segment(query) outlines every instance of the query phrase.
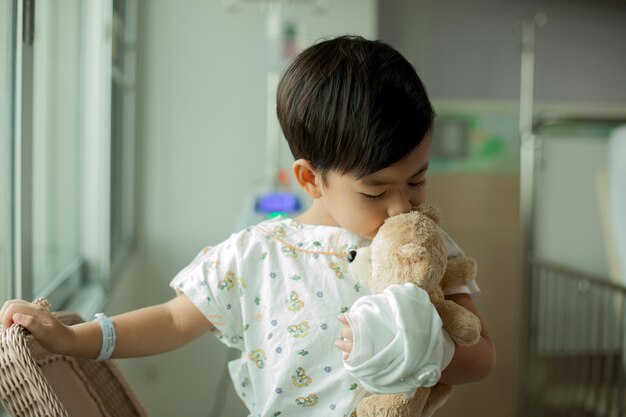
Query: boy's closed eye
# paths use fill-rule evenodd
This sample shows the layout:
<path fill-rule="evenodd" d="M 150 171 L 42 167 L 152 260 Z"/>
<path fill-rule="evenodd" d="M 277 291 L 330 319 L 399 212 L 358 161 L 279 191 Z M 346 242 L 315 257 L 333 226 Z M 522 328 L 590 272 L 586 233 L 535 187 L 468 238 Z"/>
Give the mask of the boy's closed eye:
<path fill-rule="evenodd" d="M 386 193 L 386 191 L 376 195 L 372 195 L 364 193 L 359 193 L 363 196 L 368 199 L 376 200 L 379 199 L 383 198 Z"/>
<path fill-rule="evenodd" d="M 426 179 L 423 179 L 417 182 L 407 184 L 411 187 L 422 187 L 426 185 Z"/>
<path fill-rule="evenodd" d="M 363 193 L 359 193 L 366 198 L 375 200 L 383 198 L 387 192 L 388 191 L 384 191 L 384 192 L 378 194 L 372 195 L 373 194 Z M 415 187 L 417 188 L 422 187 L 426 185 L 426 179 L 422 180 L 417 182 L 408 183 L 409 188 L 410 187 Z"/>

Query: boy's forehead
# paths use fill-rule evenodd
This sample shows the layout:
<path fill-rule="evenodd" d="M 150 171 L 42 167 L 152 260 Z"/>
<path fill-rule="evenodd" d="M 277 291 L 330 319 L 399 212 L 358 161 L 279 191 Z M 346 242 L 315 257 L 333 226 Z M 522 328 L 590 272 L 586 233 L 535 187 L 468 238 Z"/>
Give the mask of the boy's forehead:
<path fill-rule="evenodd" d="M 357 179 L 357 181 L 366 185 L 380 186 L 381 185 L 388 185 L 398 180 L 400 175 L 404 173 L 402 180 L 415 177 L 427 171 L 429 166 L 428 161 L 425 164 L 418 166 L 413 170 L 408 171 L 409 175 L 402 172 L 407 170 L 402 170 L 395 166 L 388 167 Z"/>

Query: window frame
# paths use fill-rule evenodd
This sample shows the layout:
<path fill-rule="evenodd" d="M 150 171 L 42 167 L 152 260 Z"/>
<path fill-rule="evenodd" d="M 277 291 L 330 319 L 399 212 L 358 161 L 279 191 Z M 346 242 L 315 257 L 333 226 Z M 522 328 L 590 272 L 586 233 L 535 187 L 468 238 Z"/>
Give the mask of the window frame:
<path fill-rule="evenodd" d="M 15 267 L 15 258 L 14 254 L 15 250 L 13 244 L 15 231 L 14 230 L 14 217 L 15 207 L 13 198 L 14 192 L 13 174 L 14 172 L 14 150 L 15 124 L 14 126 L 16 107 L 15 109 L 16 86 L 16 34 L 18 33 L 17 24 L 17 3 L 14 1 L 9 1 L 4 4 L 7 11 L 7 17 L 8 25 L 6 29 L 8 50 L 6 57 L 8 59 L 6 68 L 8 77 L 7 79 L 8 85 L 6 100 L 6 104 L 8 108 L 6 131 L 6 149 L 9 151 L 6 158 L 7 164 L 3 170 L 2 175 L 3 187 L 6 187 L 6 206 L 0 209 L 0 213 L 4 212 L 4 218 L 0 219 L 0 222 L 4 222 L 6 228 L 4 236 L 0 236 L 0 239 L 4 239 L 6 244 L 6 251 L 5 256 L 6 264 L 6 268 L 3 272 L 8 278 L 2 285 L 1 293 L 7 296 L 12 295 L 14 284 L 13 279 Z"/>
<path fill-rule="evenodd" d="M 102 309 L 114 280 L 111 275 L 112 267 L 116 269 L 132 248 L 133 221 L 132 185 L 134 181 L 134 152 L 123 162 L 127 172 L 122 183 L 129 181 L 131 185 L 121 192 L 125 199 L 130 197 L 131 201 L 124 203 L 122 231 L 125 238 L 112 249 L 111 198 L 111 172 L 112 168 L 111 153 L 112 36 L 113 0 L 80 3 L 81 34 L 79 84 L 80 92 L 79 134 L 81 139 L 80 159 L 82 163 L 79 169 L 81 176 L 79 199 L 79 256 L 67 264 L 55 277 L 51 277 L 40 291 L 35 291 L 33 279 L 33 118 L 36 107 L 33 99 L 35 0 L 11 0 L 14 24 L 13 47 L 12 136 L 12 172 L 9 217 L 10 250 L 8 297 L 29 300 L 39 297 L 46 297 L 55 309 L 72 309 L 87 317 Z M 134 150 L 134 125 L 135 111 L 131 115 L 131 146 L 130 150 Z M 137 2 L 131 1 L 134 20 L 132 24 L 136 28 Z M 117 254 L 115 261 L 111 256 L 112 252 Z"/>

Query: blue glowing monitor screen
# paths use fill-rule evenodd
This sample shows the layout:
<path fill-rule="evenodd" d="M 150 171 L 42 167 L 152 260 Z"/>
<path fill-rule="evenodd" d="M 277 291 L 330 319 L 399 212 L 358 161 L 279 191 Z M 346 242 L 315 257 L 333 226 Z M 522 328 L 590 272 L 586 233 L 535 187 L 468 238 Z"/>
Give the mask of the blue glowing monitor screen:
<path fill-rule="evenodd" d="M 287 192 L 274 192 L 258 196 L 255 203 L 255 211 L 258 213 L 262 213 L 266 214 L 278 212 L 287 213 L 293 213 L 298 211 L 302 208 L 298 197 L 291 193 Z"/>

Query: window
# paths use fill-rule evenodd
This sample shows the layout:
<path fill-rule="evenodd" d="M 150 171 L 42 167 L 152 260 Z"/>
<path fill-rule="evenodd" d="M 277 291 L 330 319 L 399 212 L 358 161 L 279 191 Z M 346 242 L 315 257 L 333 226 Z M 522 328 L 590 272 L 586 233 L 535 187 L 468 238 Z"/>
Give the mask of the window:
<path fill-rule="evenodd" d="M 110 254 L 112 265 L 116 266 L 127 252 L 133 235 L 134 166 L 135 144 L 135 102 L 136 42 L 137 2 L 125 0 L 113 0 L 111 98 L 111 229 Z"/>
<path fill-rule="evenodd" d="M 82 110 L 80 93 L 81 65 L 81 0 L 65 0 L 57 3 L 36 2 L 35 17 L 36 28 L 33 51 L 32 139 L 31 154 L 32 188 L 32 287 L 35 294 L 53 292 L 61 281 L 66 282 L 71 277 L 70 291 L 79 285 L 82 262 L 80 246 L 80 212 L 81 146 L 80 135 Z M 55 300 L 58 304 L 64 302 L 63 298 Z"/>
<path fill-rule="evenodd" d="M 79 0 L 66 0 L 57 3 L 28 0 L 0 1 L 0 270 L 5 278 L 0 283 L 1 299 L 47 297 L 55 309 L 72 308 L 87 316 L 100 309 L 111 283 L 111 266 L 129 250 L 132 234 L 134 147 L 134 54 L 137 2 L 86 2 Z"/>

